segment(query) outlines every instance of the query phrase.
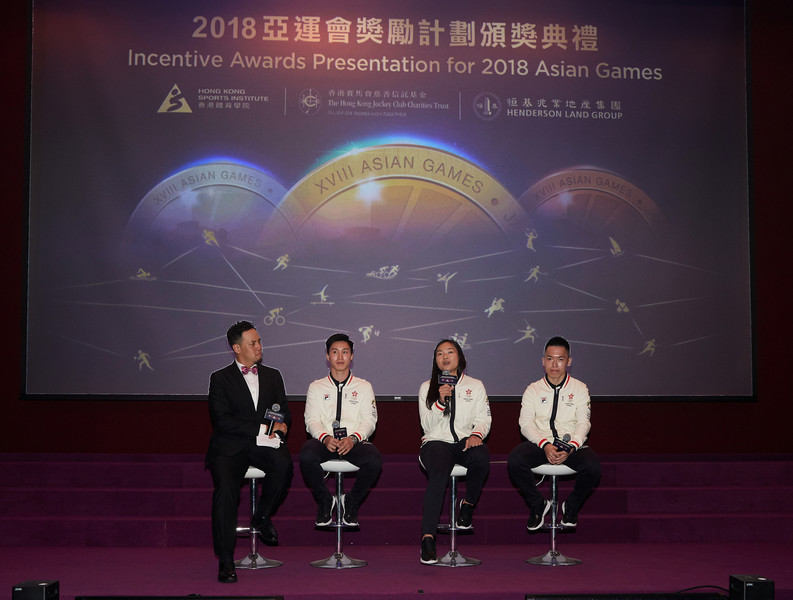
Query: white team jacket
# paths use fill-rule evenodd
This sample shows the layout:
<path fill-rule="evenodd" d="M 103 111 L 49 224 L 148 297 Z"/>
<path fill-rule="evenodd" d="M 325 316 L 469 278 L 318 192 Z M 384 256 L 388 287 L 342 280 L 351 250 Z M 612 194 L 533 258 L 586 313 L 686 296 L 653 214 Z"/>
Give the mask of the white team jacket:
<path fill-rule="evenodd" d="M 359 441 L 364 441 L 374 432 L 377 421 L 377 411 L 373 389 L 369 382 L 350 373 L 347 383 L 342 386 L 342 405 L 340 426 L 347 429 L 348 435 L 355 435 Z M 313 381 L 308 387 L 304 417 L 307 433 L 322 442 L 328 435 L 333 435 L 332 424 L 336 417 L 337 405 L 337 386 L 329 374 L 324 378 Z"/>
<path fill-rule="evenodd" d="M 590 419 L 591 415 L 590 396 L 587 386 L 582 382 L 569 376 L 568 374 L 560 389 L 555 421 L 558 437 L 562 438 L 567 432 L 571 437 L 570 442 L 578 448 L 584 445 L 591 427 Z M 554 390 L 544 377 L 527 387 L 522 397 L 519 424 L 521 433 L 530 441 L 541 447 L 554 440 L 550 424 L 553 407 Z"/>
<path fill-rule="evenodd" d="M 454 387 L 455 391 L 455 412 L 454 429 L 459 441 L 473 434 L 485 439 L 491 428 L 491 414 L 487 394 L 483 383 L 479 380 L 463 374 Z M 420 386 L 418 403 L 420 420 L 424 433 L 422 440 L 422 444 L 428 441 L 441 441 L 453 443 L 454 439 L 451 432 L 450 421 L 450 416 L 444 414 L 444 407 L 437 401 L 428 409 L 426 405 L 426 399 L 430 384 L 429 379 Z"/>

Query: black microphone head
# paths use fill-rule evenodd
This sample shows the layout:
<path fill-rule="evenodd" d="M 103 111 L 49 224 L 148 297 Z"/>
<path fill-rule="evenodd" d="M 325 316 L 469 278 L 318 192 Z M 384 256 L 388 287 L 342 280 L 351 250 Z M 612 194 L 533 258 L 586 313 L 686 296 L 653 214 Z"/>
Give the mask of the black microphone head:
<path fill-rule="evenodd" d="M 337 420 L 334 420 L 332 423 L 332 428 L 335 429 L 339 428 L 340 424 L 341 423 Z"/>
<path fill-rule="evenodd" d="M 277 412 L 279 411 L 281 407 L 280 406 L 278 403 L 274 403 L 272 406 L 272 411 Z"/>
<path fill-rule="evenodd" d="M 450 371 L 448 370 L 443 370 L 441 374 L 445 376 L 450 375 Z"/>

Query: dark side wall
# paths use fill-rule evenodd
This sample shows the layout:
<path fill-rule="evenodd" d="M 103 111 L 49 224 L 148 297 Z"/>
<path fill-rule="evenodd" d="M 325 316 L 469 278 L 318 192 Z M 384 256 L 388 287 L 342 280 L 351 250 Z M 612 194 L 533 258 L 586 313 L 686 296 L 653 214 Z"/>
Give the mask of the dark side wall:
<path fill-rule="evenodd" d="M 790 148 L 791 114 L 788 98 L 790 63 L 787 42 L 791 10 L 783 0 L 757 0 L 752 7 L 750 91 L 753 103 L 751 113 L 754 246 L 755 343 L 758 368 L 758 401 L 753 403 L 660 402 L 594 402 L 592 444 L 600 453 L 743 453 L 790 452 L 787 434 L 793 414 L 793 400 L 785 373 L 790 367 L 791 315 L 790 272 L 792 207 L 787 187 L 793 154 Z M 0 348 L 0 371 L 4 384 L 0 400 L 0 451 L 51 452 L 202 453 L 210 432 L 206 402 L 176 402 L 24 401 L 20 399 L 24 307 L 26 46 L 26 1 L 13 0 L 5 9 L 0 66 L 4 85 L 1 93 L 3 222 L 3 291 L 0 302 L 5 338 Z M 420 434 L 416 405 L 412 402 L 379 403 L 380 425 L 375 441 L 383 453 L 416 453 Z M 492 453 L 506 453 L 520 441 L 517 425 L 519 403 L 493 403 L 494 431 L 488 443 Z M 293 407 L 296 418 L 289 446 L 295 453 L 303 441 L 302 402 Z"/>

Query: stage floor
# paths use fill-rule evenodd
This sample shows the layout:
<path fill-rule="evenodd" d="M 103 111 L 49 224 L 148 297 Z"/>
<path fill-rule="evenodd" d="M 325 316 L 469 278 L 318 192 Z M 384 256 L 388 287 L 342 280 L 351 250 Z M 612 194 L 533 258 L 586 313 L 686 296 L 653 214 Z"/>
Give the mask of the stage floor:
<path fill-rule="evenodd" d="M 61 600 L 71 600 L 77 596 L 281 596 L 286 600 L 324 600 L 357 598 L 391 600 L 406 598 L 445 599 L 522 600 L 526 594 L 673 594 L 684 590 L 694 593 L 727 593 L 730 575 L 760 575 L 775 582 L 775 600 L 793 600 L 793 545 L 788 543 L 592 544 L 560 543 L 559 550 L 584 562 L 577 566 L 549 567 L 526 564 L 526 558 L 544 553 L 548 547 L 534 541 L 523 545 L 466 545 L 463 537 L 457 546 L 463 554 L 482 560 L 479 566 L 460 568 L 432 567 L 419 563 L 419 546 L 345 546 L 344 551 L 351 557 L 369 561 L 367 567 L 343 570 L 317 569 L 308 563 L 331 555 L 332 546 L 285 546 L 260 549 L 265 556 L 285 562 L 281 567 L 254 571 L 238 570 L 239 583 L 222 585 L 216 582 L 217 564 L 210 548 L 64 547 L 0 548 L 0 600 L 10 600 L 12 586 L 25 581 L 59 580 Z M 439 555 L 446 551 L 444 536 L 439 538 Z M 236 547 L 241 555 L 246 546 L 242 538 Z"/>

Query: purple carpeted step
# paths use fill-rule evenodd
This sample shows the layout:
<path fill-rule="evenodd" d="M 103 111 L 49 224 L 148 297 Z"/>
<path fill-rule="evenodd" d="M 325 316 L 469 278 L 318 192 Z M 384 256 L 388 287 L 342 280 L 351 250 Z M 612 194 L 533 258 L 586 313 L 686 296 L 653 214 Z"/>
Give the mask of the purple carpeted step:
<path fill-rule="evenodd" d="M 98 459 L 100 455 L 91 455 L 93 460 L 66 460 L 57 454 L 50 462 L 40 457 L 36 460 L 21 459 L 15 455 L 4 455 L 0 460 L 0 487 L 42 486 L 124 487 L 162 487 L 177 486 L 198 487 L 211 485 L 209 475 L 204 469 L 202 457 L 192 455 L 180 456 L 167 460 L 149 455 L 133 458 L 125 455 L 110 455 L 105 462 Z M 601 485 L 627 487 L 676 486 L 681 482 L 690 487 L 735 486 L 793 486 L 793 464 L 788 461 L 684 461 L 656 462 L 628 461 L 610 462 L 605 458 Z M 392 487 L 425 486 L 426 479 L 414 456 L 385 457 L 383 471 L 377 484 Z M 493 456 L 488 486 L 510 486 L 504 456 Z"/>
<path fill-rule="evenodd" d="M 145 517 L 150 516 L 202 516 L 207 512 L 211 499 L 211 488 L 121 488 L 117 489 L 91 488 L 22 487 L 1 489 L 2 505 L 0 516 L 7 518 L 42 515 L 70 517 L 101 516 Z M 599 514 L 678 513 L 705 513 L 709 514 L 744 512 L 761 513 L 786 511 L 793 487 L 765 487 L 762 494 L 755 488 L 736 487 L 650 488 L 618 488 L 599 486 L 586 505 L 588 510 Z M 420 513 L 424 489 L 420 487 L 404 488 L 390 488 L 379 485 L 367 497 L 361 510 L 371 514 L 405 516 Z M 521 497 L 512 487 L 500 488 L 488 484 L 482 493 L 476 513 L 488 515 L 523 514 L 527 509 Z M 282 514 L 292 516 L 313 515 L 317 509 L 314 500 L 304 487 L 293 485 L 280 509 Z M 559 495 L 561 502 L 568 496 L 572 485 L 560 485 Z M 248 510 L 248 489 L 243 488 L 241 511 Z M 463 498 L 465 486 L 458 487 L 458 497 Z M 547 486 L 540 491 L 548 497 Z"/>
<path fill-rule="evenodd" d="M 203 463 L 190 461 L 186 462 L 146 462 L 118 461 L 114 457 L 106 462 L 53 460 L 49 461 L 17 461 L 0 460 L 0 488 L 7 486 L 50 486 L 59 487 L 64 486 L 101 487 L 113 488 L 124 487 L 158 487 L 211 484 L 208 473 L 204 472 Z"/>
<path fill-rule="evenodd" d="M 682 485 L 690 487 L 703 486 L 793 486 L 793 461 L 789 460 L 701 460 L 692 457 L 689 461 L 679 458 L 665 462 L 645 462 L 638 460 L 634 462 L 604 462 L 603 481 L 612 485 L 641 487 L 654 486 L 678 486 Z"/>
<path fill-rule="evenodd" d="M 576 530 L 562 532 L 556 538 L 560 547 L 566 543 L 600 543 L 781 542 L 793 540 L 793 521 L 789 514 L 769 513 L 762 515 L 600 515 L 581 512 Z M 169 547 L 212 546 L 209 517 L 169 518 L 115 519 L 100 518 L 68 519 L 18 519 L 6 525 L 0 545 L 28 547 L 38 546 Z M 532 546 L 549 545 L 550 534 L 543 530 L 530 534 L 525 530 L 525 516 L 475 516 L 473 532 L 458 534 L 458 545 L 462 548 L 466 544 L 514 544 Z M 344 546 L 387 544 L 397 545 L 418 543 L 421 519 L 417 515 L 408 517 L 361 516 L 360 530 L 345 530 Z M 312 546 L 332 548 L 335 544 L 335 531 L 319 530 L 314 527 L 312 518 L 277 517 L 273 518 L 283 546 Z M 243 552 L 247 546 L 246 538 L 240 537 L 237 546 L 239 552 Z M 446 543 L 444 533 L 438 533 L 439 545 Z M 262 553 L 278 551 L 262 546 Z"/>
<path fill-rule="evenodd" d="M 201 456 L 111 455 L 40 455 L 0 454 L 0 546 L 201 546 L 210 544 L 209 511 L 212 490 L 209 475 L 204 471 Z M 793 457 L 690 457 L 634 457 L 603 457 L 604 478 L 581 512 L 577 531 L 560 535 L 560 540 L 573 539 L 577 542 L 652 542 L 793 540 L 793 511 L 786 502 L 793 490 Z M 345 544 L 412 544 L 416 541 L 426 478 L 414 456 L 385 456 L 382 474 L 360 510 L 361 530 L 345 533 Z M 528 511 L 506 474 L 505 456 L 492 456 L 491 472 L 475 514 L 475 537 L 461 536 L 460 541 L 477 539 L 476 543 L 513 544 L 547 544 L 547 531 L 529 536 L 524 529 Z M 317 507 L 296 470 L 291 489 L 275 520 L 284 545 L 334 546 L 333 531 L 316 531 L 312 524 Z M 242 490 L 241 521 L 248 515 L 248 486 Z M 574 481 L 560 481 L 560 501 L 568 496 Z M 462 497 L 466 486 L 462 480 L 457 494 Z M 547 497 L 549 485 L 546 481 L 540 489 Z M 344 487 L 353 485 L 349 477 Z"/>

